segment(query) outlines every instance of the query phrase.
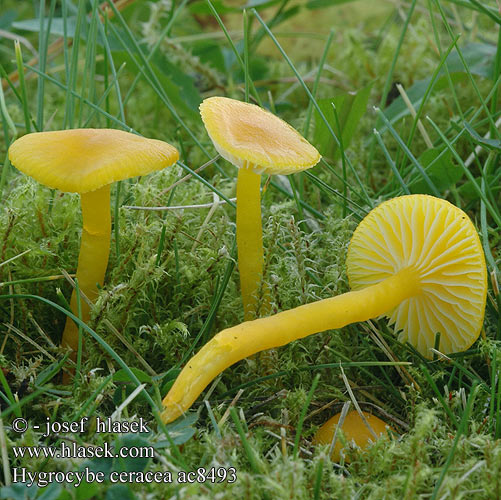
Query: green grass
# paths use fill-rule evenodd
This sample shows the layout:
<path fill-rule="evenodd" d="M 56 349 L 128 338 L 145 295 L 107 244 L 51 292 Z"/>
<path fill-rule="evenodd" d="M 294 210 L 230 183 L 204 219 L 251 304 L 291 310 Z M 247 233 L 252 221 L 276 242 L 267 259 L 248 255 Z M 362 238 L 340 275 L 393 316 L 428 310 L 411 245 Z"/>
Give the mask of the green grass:
<path fill-rule="evenodd" d="M 499 262 L 501 214 L 500 121 L 501 19 L 495 1 L 336 2 L 287 0 L 263 2 L 211 1 L 129 1 L 127 7 L 95 1 L 56 1 L 22 2 L 3 0 L 0 27 L 9 36 L 0 38 L 1 195 L 0 230 L 0 453 L 2 464 L 0 498 L 100 499 L 129 498 L 386 498 L 501 498 L 501 307 Z M 448 361 L 426 360 L 410 346 L 401 344 L 384 319 L 321 333 L 236 363 L 213 382 L 185 418 L 166 426 L 160 420 L 161 401 L 188 358 L 219 331 L 243 321 L 235 243 L 235 168 L 216 155 L 197 111 L 202 98 L 221 94 L 266 106 L 298 129 L 325 155 L 321 163 L 303 174 L 271 178 L 262 198 L 266 277 L 274 313 L 348 291 L 344 260 L 353 229 L 372 207 L 396 195 L 423 192 L 448 199 L 468 213 L 479 231 L 489 272 L 489 287 L 483 335 L 468 351 L 451 355 Z M 142 178 L 124 181 L 112 191 L 113 236 L 107 276 L 88 325 L 80 324 L 86 347 L 77 360 L 77 377 L 71 386 L 60 385 L 60 376 L 73 363 L 58 346 L 68 312 L 71 276 L 76 270 L 81 222 L 78 195 L 48 190 L 10 166 L 6 152 L 12 141 L 28 132 L 80 127 L 113 127 L 168 141 L 178 148 L 181 159 L 175 166 Z M 377 442 L 365 452 L 349 447 L 344 464 L 332 464 L 327 449 L 310 444 L 315 430 L 353 397 L 365 409 L 388 421 L 401 437 Z M 36 472 L 82 470 L 172 472 L 235 467 L 236 482 L 113 483 L 72 485 L 54 483 L 38 490 L 11 483 L 14 467 Z M 60 445 L 62 441 L 89 445 L 154 446 L 155 459 L 79 459 L 15 458 L 12 446 Z M 19 435 L 12 430 L 14 418 L 25 418 L 33 425 L 51 421 L 75 421 L 86 416 L 92 421 L 86 433 L 45 437 L 35 428 Z M 151 433 L 126 435 L 95 433 L 95 419 L 113 415 L 122 420 L 146 419 Z M 415 109 L 413 117 L 394 84 L 401 83 Z M 216 195 L 227 203 L 210 208 Z M 61 45 L 53 54 L 48 49 L 55 41 Z M 162 211 L 129 208 L 164 207 Z M 30 62 L 33 46 L 39 59 Z"/>

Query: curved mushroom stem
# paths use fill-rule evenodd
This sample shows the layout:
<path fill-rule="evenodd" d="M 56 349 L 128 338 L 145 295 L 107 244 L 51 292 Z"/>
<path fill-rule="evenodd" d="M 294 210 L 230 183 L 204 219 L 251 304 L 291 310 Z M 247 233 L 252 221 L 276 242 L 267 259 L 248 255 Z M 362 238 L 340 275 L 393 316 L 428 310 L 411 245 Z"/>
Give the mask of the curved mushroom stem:
<path fill-rule="evenodd" d="M 210 341 L 187 363 L 163 401 L 164 410 L 161 417 L 165 423 L 173 421 L 188 409 L 209 383 L 221 372 L 236 362 L 260 351 L 280 346 L 321 331 L 340 328 L 349 324 L 375 318 L 390 311 L 404 300 L 418 294 L 420 289 L 417 273 L 412 269 L 406 268 L 386 280 L 358 291 L 354 291 L 305 305 L 267 317 L 244 323 L 221 331 Z"/>
<path fill-rule="evenodd" d="M 110 200 L 110 186 L 108 185 L 95 191 L 81 194 L 81 204 L 83 225 L 77 271 L 76 276 L 81 294 L 85 295 L 90 301 L 94 301 L 98 295 L 97 282 L 102 285 L 108 262 L 110 245 L 111 225 Z M 61 342 L 62 347 L 70 347 L 73 351 L 71 357 L 75 360 L 78 347 L 78 327 L 72 319 L 67 319 Z M 86 301 L 81 298 L 81 315 L 82 321 L 87 322 L 90 316 L 90 308 Z M 77 292 L 73 290 L 70 305 L 73 313 L 78 316 Z M 65 376 L 64 381 L 68 382 Z"/>
<path fill-rule="evenodd" d="M 237 189 L 237 211 L 236 215 L 238 262 L 245 321 L 249 321 L 259 316 L 258 305 L 259 288 L 262 281 L 264 259 L 263 254 L 260 187 L 261 175 L 254 172 L 248 164 L 238 170 Z M 267 294 L 263 289 L 260 311 L 261 315 L 265 315 L 269 313 Z"/>

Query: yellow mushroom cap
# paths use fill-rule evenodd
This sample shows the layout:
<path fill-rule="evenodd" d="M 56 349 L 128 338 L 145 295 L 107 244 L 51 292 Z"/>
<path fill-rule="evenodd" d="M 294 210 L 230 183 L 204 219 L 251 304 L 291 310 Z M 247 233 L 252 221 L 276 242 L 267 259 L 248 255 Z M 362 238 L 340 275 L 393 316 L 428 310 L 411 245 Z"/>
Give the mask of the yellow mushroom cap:
<path fill-rule="evenodd" d="M 356 445 L 362 449 L 366 449 L 370 443 L 374 442 L 375 438 L 364 422 L 357 411 L 354 410 L 347 413 L 343 422 L 341 429 L 347 442 L 353 441 Z M 318 429 L 313 439 L 313 444 L 317 445 L 320 444 L 324 445 L 331 444 L 342 413 L 339 413 L 331 418 Z M 371 428 L 378 437 L 388 435 L 388 432 L 395 432 L 389 425 L 377 417 L 366 412 L 362 412 L 364 416 Z M 339 438 L 339 430 L 336 438 L 336 442 L 331 455 L 332 460 L 336 462 L 340 461 L 340 453 L 343 448 L 343 444 Z M 351 461 L 346 457 L 346 462 Z"/>
<path fill-rule="evenodd" d="M 42 132 L 28 134 L 16 140 L 9 148 L 9 159 L 16 168 L 45 185 L 62 191 L 83 193 L 93 191 L 116 181 L 147 174 L 174 164 L 179 158 L 177 150 L 168 143 L 158 140 L 145 138 L 128 132 L 112 129 L 73 129 L 69 130 Z"/>
<path fill-rule="evenodd" d="M 211 97 L 203 101 L 200 106 L 201 116 L 208 133 L 216 149 L 222 157 L 238 167 L 251 168 L 257 173 L 274 174 L 288 174 L 311 168 L 319 162 L 321 157 L 318 151 L 290 125 L 268 111 L 256 105 L 224 97 Z"/>
<path fill-rule="evenodd" d="M 424 357 L 431 358 L 436 333 L 440 332 L 440 352 L 447 353 L 463 351 L 469 348 L 478 337 L 483 323 L 487 288 L 487 271 L 482 247 L 473 223 L 464 212 L 447 201 L 426 195 L 409 195 L 392 199 L 383 203 L 370 212 L 357 228 L 350 243 L 347 259 L 347 272 L 351 288 L 357 290 L 379 282 L 405 268 L 416 271 L 420 293 L 405 300 L 386 315 L 394 325 L 395 331 L 401 331 L 399 338 L 402 342 L 409 341 Z"/>

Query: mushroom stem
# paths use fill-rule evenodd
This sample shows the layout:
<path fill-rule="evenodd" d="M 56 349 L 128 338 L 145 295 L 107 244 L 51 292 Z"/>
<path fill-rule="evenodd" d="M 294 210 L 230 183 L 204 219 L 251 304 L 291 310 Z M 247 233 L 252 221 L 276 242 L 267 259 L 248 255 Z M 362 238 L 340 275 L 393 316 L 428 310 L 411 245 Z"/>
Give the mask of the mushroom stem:
<path fill-rule="evenodd" d="M 161 417 L 165 423 L 173 421 L 188 409 L 209 383 L 221 372 L 236 362 L 260 351 L 280 346 L 321 331 L 340 328 L 349 324 L 375 318 L 388 312 L 405 300 L 420 293 L 420 285 L 416 271 L 411 268 L 405 268 L 389 278 L 361 290 L 351 292 L 305 305 L 267 317 L 247 322 L 221 331 L 198 352 L 186 365 L 163 401 L 164 410 Z"/>
<path fill-rule="evenodd" d="M 102 285 L 108 262 L 110 245 L 111 225 L 110 202 L 110 184 L 97 190 L 81 194 L 81 204 L 83 225 L 77 271 L 76 276 L 80 290 L 89 300 L 94 301 L 98 295 L 97 283 Z M 71 358 L 75 359 L 78 346 L 78 327 L 72 319 L 67 319 L 61 342 L 62 347 L 70 347 L 73 351 Z M 81 315 L 82 321 L 87 322 L 90 316 L 90 308 L 85 301 L 81 299 Z M 78 316 L 77 292 L 73 290 L 70 304 L 72 312 Z"/>
<path fill-rule="evenodd" d="M 259 316 L 258 307 L 258 294 L 263 272 L 263 253 L 260 186 L 261 175 L 254 172 L 249 164 L 238 170 L 237 189 L 237 210 L 236 215 L 238 262 L 245 321 L 249 321 Z M 262 314 L 266 315 L 269 311 L 267 304 L 266 293 L 263 293 L 263 302 L 260 308 Z"/>

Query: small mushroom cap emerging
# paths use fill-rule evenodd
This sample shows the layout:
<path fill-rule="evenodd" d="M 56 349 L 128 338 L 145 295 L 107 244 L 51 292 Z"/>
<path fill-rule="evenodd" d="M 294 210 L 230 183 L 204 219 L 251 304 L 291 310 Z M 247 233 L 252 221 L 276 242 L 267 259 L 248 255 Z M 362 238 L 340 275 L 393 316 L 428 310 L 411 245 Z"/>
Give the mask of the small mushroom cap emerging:
<path fill-rule="evenodd" d="M 255 105 L 224 97 L 212 97 L 204 100 L 200 106 L 201 117 L 211 139 L 220 155 L 238 167 L 253 168 L 257 173 L 274 174 L 288 174 L 311 168 L 319 162 L 321 157 L 318 151 L 291 126 L 265 109 Z"/>
<path fill-rule="evenodd" d="M 354 410 L 346 414 L 341 429 L 347 442 L 353 441 L 356 445 L 362 449 L 366 449 L 370 443 L 373 443 L 375 439 L 373 434 L 367 427 L 357 411 Z M 331 418 L 318 429 L 313 439 L 313 444 L 317 445 L 320 444 L 324 445 L 331 444 L 341 415 L 341 412 Z M 364 416 L 374 433 L 379 437 L 388 435 L 388 432 L 396 433 L 389 425 L 377 417 L 366 412 L 362 412 Z M 343 447 L 338 431 L 336 438 L 336 442 L 331 455 L 332 460 L 336 462 L 340 461 L 340 453 Z M 349 463 L 349 458 L 345 460 Z"/>
<path fill-rule="evenodd" d="M 159 140 L 145 138 L 128 132 L 112 129 L 74 129 L 69 130 L 42 132 L 28 134 L 16 140 L 9 148 L 9 159 L 16 168 L 45 185 L 62 191 L 82 193 L 93 191 L 117 181 L 146 174 L 162 169 L 175 163 L 179 157 L 177 150 L 167 143 Z"/>
<path fill-rule="evenodd" d="M 440 332 L 440 352 L 447 353 L 463 351 L 469 348 L 478 337 L 483 323 L 487 288 L 487 271 L 482 247 L 473 223 L 463 211 L 444 200 L 425 195 L 410 195 L 396 198 L 383 203 L 369 213 L 356 229 L 350 243 L 347 258 L 347 272 L 351 289 L 357 290 L 379 282 L 403 269 L 408 268 L 416 272 L 420 293 L 406 300 L 387 314 L 396 331 L 401 331 L 399 340 L 403 342 L 409 341 L 423 356 L 431 358 L 436 333 Z"/>

